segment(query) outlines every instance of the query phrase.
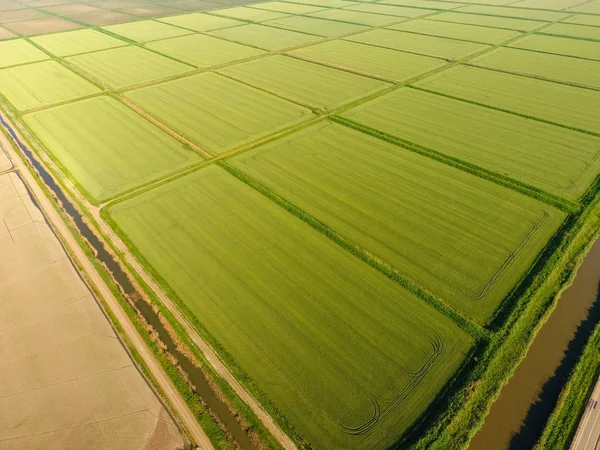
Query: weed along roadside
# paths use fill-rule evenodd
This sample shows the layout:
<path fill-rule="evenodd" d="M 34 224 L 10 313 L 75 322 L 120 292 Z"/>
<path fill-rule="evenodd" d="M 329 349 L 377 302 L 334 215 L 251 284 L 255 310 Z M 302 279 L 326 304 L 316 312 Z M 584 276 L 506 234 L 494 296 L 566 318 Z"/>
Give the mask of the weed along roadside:
<path fill-rule="evenodd" d="M 223 427 L 237 445 L 243 449 L 251 449 L 256 448 L 228 405 L 219 396 L 215 391 L 214 384 L 207 377 L 203 370 L 182 351 L 180 344 L 175 341 L 163 323 L 159 314 L 144 298 L 143 294 L 137 289 L 115 258 L 106 248 L 102 242 L 91 230 L 84 218 L 32 152 L 19 138 L 8 122 L 0 115 L 0 123 L 4 128 L 38 174 L 85 241 L 89 245 L 98 261 L 107 269 L 116 284 L 147 327 L 150 333 L 155 336 L 159 346 L 179 370 L 184 378 L 189 382 L 193 395 L 197 395 L 201 402 L 209 410 L 215 421 Z"/>

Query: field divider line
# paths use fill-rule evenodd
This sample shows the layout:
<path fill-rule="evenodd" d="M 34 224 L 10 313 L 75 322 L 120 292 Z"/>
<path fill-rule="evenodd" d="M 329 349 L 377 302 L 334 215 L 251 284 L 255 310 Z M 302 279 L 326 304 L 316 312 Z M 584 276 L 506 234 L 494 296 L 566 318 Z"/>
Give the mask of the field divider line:
<path fill-rule="evenodd" d="M 403 276 L 387 263 L 357 245 L 287 200 L 236 168 L 220 160 L 217 164 L 239 180 L 243 182 L 286 210 L 347 251 L 404 288 L 450 319 L 471 336 L 478 341 L 486 337 L 488 333 L 483 327 L 464 315 L 454 308 L 435 296 L 415 282 Z"/>
<path fill-rule="evenodd" d="M 558 56 L 575 59 L 581 60 L 585 61 L 600 62 L 600 58 L 595 59 L 586 57 L 568 54 L 559 53 L 548 51 L 539 50 L 527 48 L 508 46 L 504 46 L 503 48 L 520 50 L 535 53 L 539 53 Z M 592 41 L 599 44 L 600 49 L 600 41 Z M 546 36 L 554 36 L 552 35 L 543 35 Z"/>
<path fill-rule="evenodd" d="M 547 204 L 567 213 L 577 211 L 579 205 L 568 200 L 561 198 L 528 184 L 463 160 L 429 148 L 381 131 L 371 127 L 344 117 L 343 116 L 331 115 L 329 119 L 339 124 L 356 130 L 385 141 L 412 152 L 419 154 L 499 185 L 513 190 Z"/>

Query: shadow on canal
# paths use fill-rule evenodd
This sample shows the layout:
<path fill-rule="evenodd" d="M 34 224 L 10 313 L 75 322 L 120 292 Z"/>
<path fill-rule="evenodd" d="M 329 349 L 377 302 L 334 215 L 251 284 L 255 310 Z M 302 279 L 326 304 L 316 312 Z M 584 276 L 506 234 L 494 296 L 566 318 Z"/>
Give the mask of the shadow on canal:
<path fill-rule="evenodd" d="M 545 424 L 553 410 L 559 395 L 568 377 L 578 360 L 589 337 L 600 320 L 600 284 L 599 282 L 595 301 L 589 310 L 587 317 L 578 327 L 573 338 L 569 343 L 560 364 L 552 376 L 542 387 L 537 401 L 530 407 L 524 420 L 521 428 L 512 438 L 509 445 L 509 450 L 520 450 L 532 448 L 540 436 Z"/>

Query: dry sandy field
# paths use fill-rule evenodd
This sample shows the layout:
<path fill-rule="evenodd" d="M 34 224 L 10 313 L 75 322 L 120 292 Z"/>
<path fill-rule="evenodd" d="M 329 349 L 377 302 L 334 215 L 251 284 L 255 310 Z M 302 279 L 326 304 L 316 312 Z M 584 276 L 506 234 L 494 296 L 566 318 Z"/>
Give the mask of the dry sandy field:
<path fill-rule="evenodd" d="M 33 449 L 128 449 L 175 449 L 183 447 L 183 440 L 171 417 L 138 371 L 91 293 L 80 277 L 17 174 L 10 172 L 0 176 L 0 450 Z"/>

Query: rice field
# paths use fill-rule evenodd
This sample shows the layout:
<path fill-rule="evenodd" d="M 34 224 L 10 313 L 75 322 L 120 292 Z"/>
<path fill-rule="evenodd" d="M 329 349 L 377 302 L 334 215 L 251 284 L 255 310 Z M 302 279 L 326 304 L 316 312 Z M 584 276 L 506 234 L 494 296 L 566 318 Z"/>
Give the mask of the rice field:
<path fill-rule="evenodd" d="M 555 36 L 539 35 L 531 35 L 510 44 L 511 47 L 542 52 L 595 60 L 600 62 L 600 42 L 577 40 L 575 43 L 574 39 Z"/>
<path fill-rule="evenodd" d="M 176 37 L 192 33 L 191 31 L 159 22 L 147 20 L 149 21 L 143 21 L 128 23 L 112 25 L 103 28 L 104 30 L 138 43 L 158 40 Z"/>
<path fill-rule="evenodd" d="M 24 121 L 35 134 L 44 147 L 92 202 L 97 203 L 166 175 L 176 172 L 200 160 L 199 155 L 181 144 L 116 100 L 108 97 L 98 97 L 24 115 Z M 73 127 L 72 123 L 77 123 L 78 127 Z"/>
<path fill-rule="evenodd" d="M 257 24 L 247 24 L 249 25 L 212 31 L 210 34 L 216 37 L 243 44 L 257 47 L 261 49 L 273 51 L 276 50 L 282 50 L 311 43 L 323 39 L 319 36 L 277 28 L 265 26 Z"/>
<path fill-rule="evenodd" d="M 237 362 L 264 394 L 283 409 L 301 434 L 319 448 L 382 448 L 390 444 L 415 421 L 461 363 L 472 344 L 472 339 L 448 319 L 278 206 L 218 167 L 213 166 L 110 208 L 110 216 L 148 263 L 176 293 L 184 307 L 197 317 L 203 327 Z"/>
<path fill-rule="evenodd" d="M 567 23 L 559 23 L 544 29 L 542 33 L 552 35 L 576 38 L 581 39 L 587 39 L 596 41 L 600 41 L 600 27 L 595 27 L 575 24 Z"/>
<path fill-rule="evenodd" d="M 541 53 L 509 48 L 501 48 L 475 59 L 471 63 L 480 66 L 508 72 L 587 87 L 600 89 L 600 62 L 580 59 L 559 55 Z"/>
<path fill-rule="evenodd" d="M 100 89 L 55 61 L 45 61 L 38 63 L 18 66 L 6 69 L 0 71 L 0 92 L 17 110 L 22 111 L 52 104 L 76 99 L 85 96 L 101 92 Z"/>
<path fill-rule="evenodd" d="M 488 48 L 485 44 L 480 44 L 476 43 L 425 35 L 416 34 L 384 29 L 378 29 L 358 35 L 346 38 L 347 39 L 353 41 L 396 50 L 400 50 L 419 54 L 456 60 L 463 58 Z"/>
<path fill-rule="evenodd" d="M 441 22 L 429 20 L 416 20 L 390 26 L 389 28 L 395 30 L 414 33 L 475 42 L 495 45 L 516 37 L 520 35 L 518 31 L 462 24 L 447 22 Z"/>
<path fill-rule="evenodd" d="M 594 14 L 600 14 L 600 2 L 597 0 L 592 0 L 588 2 L 583 2 L 583 3 L 569 9 L 570 12 L 578 12 Z"/>
<path fill-rule="evenodd" d="M 395 81 L 400 82 L 441 67 L 447 63 L 443 60 L 379 47 L 375 47 L 343 40 L 335 40 L 293 51 L 291 54 L 336 67 L 356 71 L 373 76 L 381 77 Z"/>
<path fill-rule="evenodd" d="M 431 14 L 437 11 L 433 10 L 390 5 L 386 5 L 378 3 L 358 3 L 358 4 L 346 7 L 345 10 L 354 11 L 358 11 L 376 14 L 395 16 L 402 18 L 415 18 Z"/>
<path fill-rule="evenodd" d="M 290 137 L 258 148 L 232 159 L 233 165 L 377 257 L 388 262 L 400 272 L 478 321 L 485 321 L 527 269 L 565 216 L 559 211 L 517 193 L 510 194 L 503 188 L 430 159 L 340 125 L 320 123 Z"/>
<path fill-rule="evenodd" d="M 265 25 L 305 33 L 326 37 L 334 37 L 368 30 L 368 28 L 361 25 L 336 21 L 303 16 L 291 16 L 280 19 L 267 21 L 262 24 Z"/>
<path fill-rule="evenodd" d="M 263 10 L 244 7 L 244 6 L 218 10 L 214 12 L 214 14 L 238 20 L 253 22 L 260 22 L 268 20 L 272 20 L 286 17 L 288 14 L 280 12 Z"/>
<path fill-rule="evenodd" d="M 453 11 L 451 12 L 447 12 L 433 16 L 429 19 L 433 20 L 482 26 L 519 31 L 529 31 L 544 25 L 545 23 L 531 20 L 484 15 L 470 14 L 465 14 Z"/>
<path fill-rule="evenodd" d="M 209 151 L 219 153 L 247 143 L 295 124 L 312 116 L 312 111 L 254 88 L 213 73 L 206 73 L 158 85 L 128 92 L 127 97 L 171 127 Z"/>
<path fill-rule="evenodd" d="M 481 15 L 485 15 L 516 18 L 543 21 L 557 21 L 569 16 L 569 13 L 531 9 L 512 7 L 503 7 L 483 5 L 468 5 L 460 8 L 460 13 L 469 13 Z"/>
<path fill-rule="evenodd" d="M 458 66 L 416 83 L 416 86 L 444 94 L 514 112 L 524 115 L 538 118 L 567 126 L 600 134 L 600 92 L 545 81 L 491 70 L 467 66 Z"/>
<path fill-rule="evenodd" d="M 253 4 L 249 4 L 248 7 L 279 12 L 291 14 L 303 14 L 318 11 L 324 9 L 323 7 L 305 4 L 291 3 L 283 1 L 272 1 L 270 2 Z"/>
<path fill-rule="evenodd" d="M 84 29 L 48 35 L 31 38 L 31 40 L 51 53 L 61 57 L 84 53 L 93 52 L 127 45 L 126 42 L 90 29 Z"/>
<path fill-rule="evenodd" d="M 255 48 L 223 40 L 210 36 L 199 34 L 192 35 L 152 42 L 146 45 L 147 48 L 162 54 L 199 68 L 203 68 L 215 66 L 260 55 L 264 52 Z"/>
<path fill-rule="evenodd" d="M 325 110 L 330 110 L 389 87 L 389 83 L 285 56 L 270 57 L 222 69 L 218 72 L 254 86 L 285 97 L 304 105 Z"/>
<path fill-rule="evenodd" d="M 50 59 L 50 57 L 34 46 L 25 40 L 18 39 L 0 43 L 0 68 L 41 61 Z"/>
<path fill-rule="evenodd" d="M 180 16 L 173 16 L 160 19 L 160 22 L 175 25 L 179 27 L 202 32 L 243 25 L 245 22 L 240 21 L 229 18 L 220 17 L 207 14 L 197 13 L 195 14 L 188 14 Z"/>
<path fill-rule="evenodd" d="M 124 88 L 143 83 L 157 80 L 171 76 L 178 75 L 193 70 L 193 67 L 138 47 L 126 47 L 85 54 L 67 58 L 66 60 L 93 78 L 111 88 L 116 89 Z"/>
<path fill-rule="evenodd" d="M 583 25 L 593 26 L 600 27 L 600 16 L 596 15 L 577 15 L 565 20 L 565 22 Z"/>
<path fill-rule="evenodd" d="M 482 167 L 495 173 L 509 177 L 569 200 L 578 200 L 600 172 L 600 161 L 598 157 L 600 138 L 479 106 L 412 89 L 401 89 L 355 108 L 343 114 L 346 118 L 442 154 Z"/>
<path fill-rule="evenodd" d="M 402 18 L 391 16 L 357 11 L 353 11 L 346 9 L 330 9 L 307 14 L 312 17 L 322 18 L 324 19 L 335 20 L 369 26 L 382 26 L 402 20 Z"/>

